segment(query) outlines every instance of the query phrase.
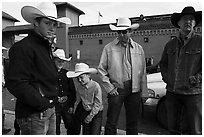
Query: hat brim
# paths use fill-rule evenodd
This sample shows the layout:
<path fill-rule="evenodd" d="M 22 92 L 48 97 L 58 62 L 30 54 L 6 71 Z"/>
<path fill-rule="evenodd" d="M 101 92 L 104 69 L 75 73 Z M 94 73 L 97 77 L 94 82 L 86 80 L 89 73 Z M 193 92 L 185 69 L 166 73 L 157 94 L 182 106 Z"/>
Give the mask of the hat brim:
<path fill-rule="evenodd" d="M 98 72 L 97 69 L 93 68 L 89 68 L 89 70 L 81 72 L 69 71 L 66 73 L 67 77 L 70 78 L 78 77 L 80 75 L 86 73 L 92 74 L 96 74 Z"/>
<path fill-rule="evenodd" d="M 133 24 L 131 26 L 127 27 L 118 27 L 114 25 L 111 24 L 109 25 L 110 29 L 114 31 L 123 30 L 131 29 L 134 30 L 138 28 L 139 28 L 139 24 L 137 23 Z"/>
<path fill-rule="evenodd" d="M 24 19 L 25 20 L 30 23 L 34 23 L 36 18 L 39 17 L 43 17 L 59 22 L 66 24 L 71 24 L 71 20 L 67 17 L 63 17 L 59 18 L 49 17 L 47 16 L 42 12 L 38 9 L 34 7 L 30 6 L 24 6 L 21 10 L 21 14 Z"/>
<path fill-rule="evenodd" d="M 196 26 L 201 22 L 202 18 L 202 13 L 198 11 L 199 12 L 191 13 L 173 13 L 171 17 L 171 22 L 176 28 L 180 28 L 180 25 L 179 27 L 178 22 L 182 16 L 186 15 L 190 14 L 188 15 L 193 15 L 195 17 L 196 25 L 194 26 Z"/>
<path fill-rule="evenodd" d="M 67 58 L 69 59 L 62 57 L 57 57 L 60 59 L 65 61 L 69 61 L 67 62 L 71 61 L 72 57 Z"/>

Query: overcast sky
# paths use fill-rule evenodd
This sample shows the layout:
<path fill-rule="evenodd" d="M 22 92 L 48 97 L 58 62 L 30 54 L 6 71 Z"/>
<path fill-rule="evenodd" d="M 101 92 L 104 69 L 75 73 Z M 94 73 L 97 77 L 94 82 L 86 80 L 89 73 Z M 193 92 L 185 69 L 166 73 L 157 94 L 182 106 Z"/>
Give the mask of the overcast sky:
<path fill-rule="evenodd" d="M 87 25 L 91 25 L 98 24 L 98 12 L 99 12 L 104 16 L 100 18 L 100 24 L 114 23 L 116 18 L 121 17 L 138 17 L 142 14 L 145 16 L 157 15 L 166 14 L 171 14 L 175 12 L 181 12 L 184 7 L 187 6 L 193 6 L 197 12 L 202 10 L 202 4 L 201 0 L 163 0 L 159 2 L 157 0 L 157 2 L 153 0 L 136 0 L 132 1 L 126 0 L 113 0 L 108 0 L 111 1 L 115 1 L 113 2 L 109 2 L 105 0 L 96 0 L 92 1 L 82 0 L 65 0 L 60 2 L 65 2 L 65 1 L 71 4 L 84 12 L 86 14 L 80 16 L 80 24 Z M 3 11 L 9 14 L 21 22 L 15 24 L 17 25 L 28 24 L 22 18 L 20 12 L 22 7 L 26 5 L 30 5 L 35 6 L 39 5 L 39 2 L 29 1 L 31 2 L 16 2 L 7 0 L 3 0 L 3 2 L 1 2 L 2 6 L 2 11 Z"/>

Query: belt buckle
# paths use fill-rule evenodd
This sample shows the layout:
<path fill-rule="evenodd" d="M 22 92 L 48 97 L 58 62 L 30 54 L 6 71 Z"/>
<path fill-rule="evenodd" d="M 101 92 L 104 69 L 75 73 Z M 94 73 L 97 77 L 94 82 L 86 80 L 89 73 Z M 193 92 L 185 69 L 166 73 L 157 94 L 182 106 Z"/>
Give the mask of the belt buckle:
<path fill-rule="evenodd" d="M 61 103 L 62 103 L 66 102 L 68 98 L 66 97 L 68 96 L 61 96 L 63 97 L 58 97 L 58 102 Z"/>

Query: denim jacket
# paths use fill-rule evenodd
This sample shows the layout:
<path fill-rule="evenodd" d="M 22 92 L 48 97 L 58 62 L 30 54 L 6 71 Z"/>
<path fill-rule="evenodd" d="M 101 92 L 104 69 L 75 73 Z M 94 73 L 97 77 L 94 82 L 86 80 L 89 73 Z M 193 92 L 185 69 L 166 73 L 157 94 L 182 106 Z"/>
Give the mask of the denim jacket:
<path fill-rule="evenodd" d="M 123 80 L 122 82 L 123 77 L 122 68 L 123 70 L 122 61 L 121 46 L 122 45 L 118 44 L 118 40 L 116 37 L 116 39 L 105 46 L 103 50 L 98 68 L 98 70 L 101 76 L 103 82 L 103 86 L 107 92 L 108 93 L 114 89 L 115 88 L 123 88 Z M 144 52 L 141 46 L 137 43 L 130 39 L 131 43 L 130 54 L 131 54 L 132 74 L 132 93 L 142 91 L 143 93 L 147 93 L 147 83 L 146 70 L 145 57 Z"/>
<path fill-rule="evenodd" d="M 165 47 L 162 56 L 160 63 L 161 72 L 163 79 L 164 82 L 167 83 L 167 90 L 174 93 L 179 94 L 191 95 L 194 94 L 201 94 L 202 92 L 201 88 L 202 80 L 202 36 L 193 33 L 191 37 L 187 43 L 182 46 L 182 42 L 179 38 L 175 38 L 168 42 Z M 180 49 L 179 51 L 179 47 L 181 47 Z"/>

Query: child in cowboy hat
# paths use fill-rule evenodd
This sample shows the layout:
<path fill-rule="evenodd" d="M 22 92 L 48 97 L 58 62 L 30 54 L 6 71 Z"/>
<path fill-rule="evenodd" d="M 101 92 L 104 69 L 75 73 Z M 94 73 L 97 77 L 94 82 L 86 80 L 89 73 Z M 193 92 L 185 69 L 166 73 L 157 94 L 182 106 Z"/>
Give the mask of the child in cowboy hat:
<path fill-rule="evenodd" d="M 174 26 L 179 29 L 179 35 L 175 38 L 169 41 L 165 46 L 161 59 L 160 64 L 160 68 L 163 79 L 163 81 L 167 84 L 166 88 L 167 90 L 166 97 L 167 117 L 169 133 L 172 134 L 183 134 L 183 133 L 180 129 L 180 123 L 183 122 L 181 125 L 185 126 L 187 131 L 185 134 L 192 134 L 196 135 L 198 134 L 202 135 L 202 36 L 195 33 L 194 28 L 201 22 L 202 18 L 202 12 L 196 11 L 192 6 L 188 6 L 183 9 L 181 13 L 173 13 L 171 17 L 171 21 Z M 177 121 L 182 117 L 186 118 L 182 121 Z M 185 129 L 182 126 L 181 129 Z"/>
<path fill-rule="evenodd" d="M 58 97 L 57 102 L 55 106 L 56 114 L 56 134 L 59 135 L 60 135 L 61 119 L 64 121 L 64 125 L 67 130 L 67 133 L 68 135 L 70 130 L 69 130 L 72 117 L 73 113 L 74 104 L 76 100 L 76 95 L 75 86 L 72 78 L 67 78 L 66 74 L 67 72 L 67 70 L 62 67 L 64 67 L 64 63 L 69 61 L 71 60 L 71 56 L 70 58 L 66 58 L 65 55 L 65 53 L 63 49 L 55 48 L 57 49 L 53 52 L 54 60 L 54 61 L 58 70 Z"/>
<path fill-rule="evenodd" d="M 96 74 L 97 70 L 94 68 L 89 68 L 88 64 L 82 63 L 77 63 L 75 66 L 75 71 L 71 71 L 67 72 L 67 77 L 70 78 L 76 77 L 79 83 L 76 89 L 77 89 L 76 100 L 74 108 L 74 116 L 72 120 L 71 127 L 71 134 L 78 135 L 80 134 L 81 125 L 83 125 L 83 134 L 88 135 L 100 135 L 102 123 L 102 115 L 103 111 L 102 96 L 102 91 L 100 85 L 96 82 L 91 79 L 91 74 Z"/>
<path fill-rule="evenodd" d="M 24 6 L 21 10 L 21 14 L 23 18 L 34 26 L 33 31 L 30 32 L 27 37 L 16 43 L 10 48 L 9 57 L 10 60 L 7 81 L 7 87 L 9 91 L 17 98 L 15 111 L 15 115 L 22 135 L 51 135 L 56 134 L 56 127 L 55 104 L 57 100 L 57 83 L 58 73 L 55 65 L 53 61 L 53 56 L 51 48 L 53 37 L 55 37 L 57 26 L 57 22 L 65 23 L 70 25 L 71 21 L 68 17 L 57 18 L 57 9 L 55 4 L 50 2 L 42 2 L 39 6 L 35 7 L 29 6 Z"/>

